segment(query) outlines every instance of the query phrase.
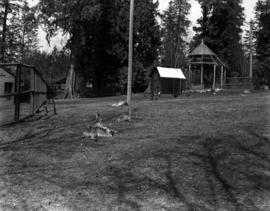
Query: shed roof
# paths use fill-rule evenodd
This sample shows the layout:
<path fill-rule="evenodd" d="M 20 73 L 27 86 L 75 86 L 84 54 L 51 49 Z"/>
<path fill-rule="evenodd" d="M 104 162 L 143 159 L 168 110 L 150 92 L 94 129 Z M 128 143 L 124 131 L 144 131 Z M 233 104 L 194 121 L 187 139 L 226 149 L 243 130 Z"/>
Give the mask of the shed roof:
<path fill-rule="evenodd" d="M 7 73 L 13 77 L 17 76 L 12 72 L 12 71 L 5 68 L 0 68 L 0 71 L 3 71 Z"/>
<path fill-rule="evenodd" d="M 216 55 L 204 42 L 204 40 L 202 40 L 201 44 L 196 47 L 190 54 L 190 56 L 195 55 Z"/>
<path fill-rule="evenodd" d="M 169 78 L 182 79 L 186 79 L 186 78 L 184 74 L 180 68 L 168 68 L 160 67 L 156 67 L 157 70 L 161 78 Z"/>

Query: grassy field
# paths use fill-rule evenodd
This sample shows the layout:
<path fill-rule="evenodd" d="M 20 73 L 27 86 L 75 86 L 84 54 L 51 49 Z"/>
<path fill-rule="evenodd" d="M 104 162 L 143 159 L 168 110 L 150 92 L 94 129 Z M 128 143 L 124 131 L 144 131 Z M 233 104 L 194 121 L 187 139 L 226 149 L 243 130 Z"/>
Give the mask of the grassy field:
<path fill-rule="evenodd" d="M 183 96 L 177 99 L 170 98 L 153 101 L 139 97 L 135 97 L 133 109 L 133 121 L 128 123 L 118 123 L 114 121 L 127 109 L 110 107 L 121 98 L 84 99 L 70 102 L 57 102 L 58 115 L 47 117 L 37 121 L 31 121 L 10 127 L 1 128 L 0 141 L 0 210 L 123 210 L 133 210 L 222 211 L 270 211 L 270 92 L 244 95 L 239 94 L 201 95 Z M 113 138 L 100 139 L 96 142 L 82 137 L 82 133 L 93 123 L 96 111 L 102 115 L 106 124 L 119 132 Z"/>

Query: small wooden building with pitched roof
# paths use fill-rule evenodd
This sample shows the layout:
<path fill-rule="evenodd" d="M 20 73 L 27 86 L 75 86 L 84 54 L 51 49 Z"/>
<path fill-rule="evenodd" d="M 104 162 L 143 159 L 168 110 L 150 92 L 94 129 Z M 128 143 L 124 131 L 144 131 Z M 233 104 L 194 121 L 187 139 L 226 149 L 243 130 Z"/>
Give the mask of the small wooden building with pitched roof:
<path fill-rule="evenodd" d="M 186 78 L 184 74 L 180 68 L 174 68 L 154 67 L 149 75 L 151 80 L 150 84 L 151 96 L 152 100 L 155 96 L 159 96 L 162 94 L 171 94 L 175 97 L 182 93 L 183 85 L 183 81 L 187 79 Z"/>
<path fill-rule="evenodd" d="M 204 42 L 204 40 L 202 40 L 201 44 L 198 45 L 189 55 L 189 68 L 188 81 L 190 88 L 196 87 L 200 87 L 201 89 L 208 88 L 210 88 L 205 86 L 207 81 L 209 87 L 209 83 L 211 83 L 211 87 L 212 89 L 216 89 L 218 83 L 222 89 L 224 82 L 226 75 L 226 66 L 220 59 Z M 194 76 L 195 71 L 199 73 L 200 77 L 200 81 L 194 81 Z M 217 82 L 217 76 L 220 76 L 220 83 Z"/>

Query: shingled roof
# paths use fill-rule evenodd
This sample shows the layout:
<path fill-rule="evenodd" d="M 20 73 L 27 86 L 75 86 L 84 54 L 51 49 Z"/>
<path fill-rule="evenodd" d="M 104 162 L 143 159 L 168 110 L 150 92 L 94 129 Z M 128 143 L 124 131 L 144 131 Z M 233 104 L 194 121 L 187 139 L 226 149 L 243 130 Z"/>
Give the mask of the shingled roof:
<path fill-rule="evenodd" d="M 189 55 L 189 63 L 192 64 L 211 64 L 220 65 L 226 67 L 226 66 L 212 50 L 205 44 L 203 38 L 201 44 L 198 45 Z"/>
<path fill-rule="evenodd" d="M 203 38 L 201 44 L 196 47 L 190 54 L 191 55 L 216 55 L 209 47 L 205 45 Z"/>

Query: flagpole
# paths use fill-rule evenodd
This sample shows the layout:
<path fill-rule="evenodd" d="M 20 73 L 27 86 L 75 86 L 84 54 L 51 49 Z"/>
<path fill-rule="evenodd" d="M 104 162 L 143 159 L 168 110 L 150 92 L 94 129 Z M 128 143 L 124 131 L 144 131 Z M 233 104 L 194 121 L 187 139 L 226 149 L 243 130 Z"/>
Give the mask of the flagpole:
<path fill-rule="evenodd" d="M 128 110 L 130 116 L 131 114 L 131 104 L 132 86 L 132 75 L 133 57 L 133 31 L 134 13 L 134 0 L 130 0 L 130 16 L 129 33 L 129 51 L 128 68 L 128 77 L 127 94 L 127 98 Z"/>

